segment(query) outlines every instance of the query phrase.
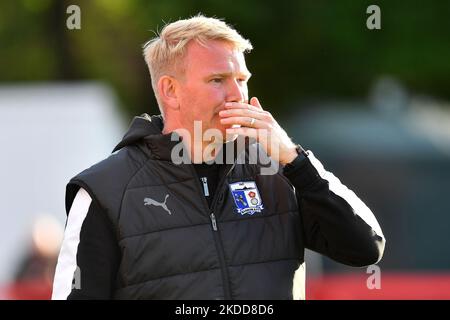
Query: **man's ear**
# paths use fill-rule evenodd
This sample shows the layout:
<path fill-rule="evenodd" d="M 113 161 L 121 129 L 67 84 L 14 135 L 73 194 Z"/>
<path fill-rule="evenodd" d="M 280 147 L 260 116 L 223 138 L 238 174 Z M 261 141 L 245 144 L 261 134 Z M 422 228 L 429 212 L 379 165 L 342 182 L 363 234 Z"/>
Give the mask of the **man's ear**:
<path fill-rule="evenodd" d="M 160 98 L 168 108 L 175 110 L 179 110 L 179 105 L 178 101 L 177 90 L 178 83 L 176 79 L 170 76 L 164 75 L 159 79 L 157 87 Z"/>

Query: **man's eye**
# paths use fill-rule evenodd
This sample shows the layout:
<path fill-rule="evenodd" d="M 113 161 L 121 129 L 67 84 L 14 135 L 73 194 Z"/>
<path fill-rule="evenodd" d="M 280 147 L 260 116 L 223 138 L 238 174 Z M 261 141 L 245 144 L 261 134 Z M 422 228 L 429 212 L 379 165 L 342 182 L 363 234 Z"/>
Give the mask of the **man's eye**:
<path fill-rule="evenodd" d="M 211 81 L 215 83 L 220 83 L 224 80 L 221 78 L 213 78 Z"/>

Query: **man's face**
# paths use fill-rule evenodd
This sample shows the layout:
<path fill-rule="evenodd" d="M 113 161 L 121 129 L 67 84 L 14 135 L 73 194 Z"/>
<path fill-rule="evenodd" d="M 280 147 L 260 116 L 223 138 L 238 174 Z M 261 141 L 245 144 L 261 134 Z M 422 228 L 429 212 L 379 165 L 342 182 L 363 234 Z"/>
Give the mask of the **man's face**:
<path fill-rule="evenodd" d="M 180 115 L 182 115 L 180 122 L 183 126 L 192 132 L 195 120 L 202 121 L 202 127 L 203 131 L 212 128 L 219 129 L 225 138 L 225 129 L 230 126 L 225 126 L 220 123 L 219 111 L 225 109 L 225 102 L 248 102 L 248 91 L 247 82 L 251 75 L 248 70 L 245 63 L 244 54 L 233 48 L 228 42 L 211 40 L 207 42 L 207 47 L 203 46 L 195 41 L 188 44 L 187 51 L 185 58 L 185 72 L 183 77 L 181 77 L 179 92 Z"/>

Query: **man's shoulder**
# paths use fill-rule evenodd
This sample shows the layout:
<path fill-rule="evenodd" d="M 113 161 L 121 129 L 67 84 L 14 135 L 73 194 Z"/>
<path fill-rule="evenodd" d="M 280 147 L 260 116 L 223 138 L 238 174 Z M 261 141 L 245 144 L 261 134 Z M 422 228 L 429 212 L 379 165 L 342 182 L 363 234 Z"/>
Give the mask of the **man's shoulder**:
<path fill-rule="evenodd" d="M 115 180 L 119 179 L 121 177 L 125 177 L 131 174 L 131 175 L 147 161 L 148 157 L 135 146 L 127 146 L 117 151 L 106 158 L 100 161 L 76 175 L 73 179 L 77 178 L 95 177 L 108 179 L 108 177 L 112 178 L 113 175 Z"/>
<path fill-rule="evenodd" d="M 116 199 L 120 201 L 122 195 L 132 177 L 144 166 L 148 158 L 137 146 L 126 146 L 103 160 L 80 172 L 69 181 L 66 188 L 66 209 L 70 208 L 72 202 L 77 191 L 81 188 L 85 189 L 93 199 L 96 199 L 101 205 L 106 201 L 115 202 Z"/>

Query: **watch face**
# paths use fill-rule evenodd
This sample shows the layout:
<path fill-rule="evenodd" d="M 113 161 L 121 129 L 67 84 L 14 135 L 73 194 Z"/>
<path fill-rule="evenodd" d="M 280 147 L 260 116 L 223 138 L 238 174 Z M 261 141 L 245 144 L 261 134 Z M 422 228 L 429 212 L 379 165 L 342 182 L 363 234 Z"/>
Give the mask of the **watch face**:
<path fill-rule="evenodd" d="M 296 149 L 298 154 L 305 153 L 305 151 L 301 145 L 297 144 Z"/>
<path fill-rule="evenodd" d="M 304 148 L 300 145 L 298 144 L 296 149 L 298 154 L 300 155 L 304 155 L 302 156 L 306 157 L 308 156 L 308 154 Z"/>

